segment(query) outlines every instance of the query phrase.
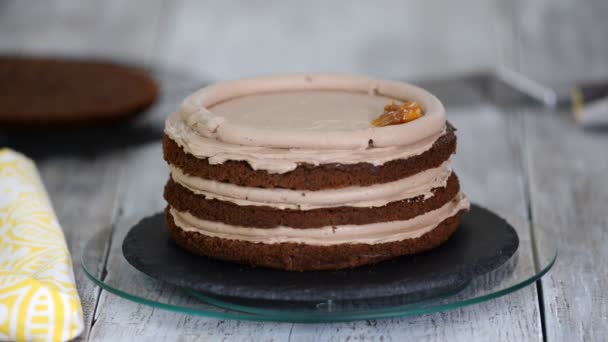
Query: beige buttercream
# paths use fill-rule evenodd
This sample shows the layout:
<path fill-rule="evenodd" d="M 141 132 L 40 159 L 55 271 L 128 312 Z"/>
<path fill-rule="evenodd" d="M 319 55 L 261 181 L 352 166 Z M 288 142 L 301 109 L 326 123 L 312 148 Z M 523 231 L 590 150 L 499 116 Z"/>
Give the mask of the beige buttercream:
<path fill-rule="evenodd" d="M 272 173 L 285 173 L 293 170 L 301 163 L 316 165 L 328 163 L 353 164 L 365 162 L 378 166 L 392 160 L 409 158 L 429 150 L 437 139 L 445 133 L 445 111 L 439 100 L 429 93 L 415 86 L 399 82 L 375 80 L 363 77 L 319 74 L 311 75 L 302 74 L 265 77 L 225 82 L 201 89 L 184 100 L 179 111 L 170 115 L 166 122 L 165 133 L 187 152 L 199 158 L 208 158 L 209 164 L 221 164 L 228 160 L 247 161 L 254 170 L 265 170 Z M 413 100 L 421 104 L 425 112 L 423 117 L 409 123 L 384 127 L 373 127 L 369 122 L 381 113 L 384 106 L 393 100 L 398 101 Z"/>
<path fill-rule="evenodd" d="M 184 120 L 200 135 L 233 144 L 282 148 L 343 149 L 366 148 L 370 139 L 379 147 L 411 144 L 442 130 L 445 124 L 445 109 L 437 98 L 423 89 L 401 82 L 378 80 L 358 76 L 315 74 L 298 74 L 262 77 L 224 82 L 201 89 L 185 99 L 179 111 Z M 403 101 L 412 99 L 423 106 L 425 116 L 407 124 L 373 128 L 368 122 L 383 111 L 383 102 L 389 98 Z M 280 98 L 292 91 L 308 91 L 312 93 L 302 102 L 284 101 L 271 105 L 259 94 L 281 93 Z M 341 101 L 311 95 L 322 93 L 318 91 L 334 92 L 334 96 L 340 96 L 346 110 L 341 110 L 332 105 Z M 347 103 L 354 101 L 353 93 L 368 94 L 356 97 L 364 109 L 373 103 L 380 105 L 376 112 L 363 109 L 347 110 L 358 107 Z M 237 110 L 220 110 L 228 102 L 254 96 L 248 100 L 250 106 L 235 106 Z M 218 107 L 218 113 L 214 113 L 214 106 Z M 278 100 L 276 95 L 271 101 Z"/>
<path fill-rule="evenodd" d="M 408 177 L 391 182 L 378 184 L 362 187 L 356 186 L 343 188 L 312 191 L 307 190 L 271 189 L 252 187 L 246 187 L 187 175 L 177 167 L 170 165 L 171 173 L 173 180 L 195 193 L 200 194 L 209 199 L 214 199 L 231 202 L 240 205 L 267 206 L 283 209 L 293 209 L 304 210 L 342 206 L 359 207 L 376 207 L 383 206 L 390 202 L 422 196 L 426 199 L 433 195 L 431 189 L 445 187 L 452 171 L 448 160 L 439 167 L 423 171 Z"/>
<path fill-rule="evenodd" d="M 461 210 L 469 208 L 469 200 L 460 192 L 455 198 L 440 208 L 408 220 L 359 225 L 349 225 L 329 226 L 317 228 L 300 229 L 280 226 L 282 227 L 266 229 L 235 226 L 229 225 L 219 222 L 203 220 L 195 217 L 188 212 L 179 212 L 171 207 L 170 211 L 176 225 L 186 231 L 198 232 L 207 236 L 258 243 L 272 244 L 281 243 L 302 243 L 310 245 L 319 245 L 324 246 L 342 244 L 376 244 L 415 238 L 419 237 L 432 230 L 445 219 L 454 215 Z"/>
<path fill-rule="evenodd" d="M 435 141 L 445 133 L 445 128 L 420 140 L 408 145 L 367 148 L 343 149 L 329 149 L 273 148 L 230 144 L 200 135 L 185 123 L 180 114 L 175 112 L 166 121 L 165 133 L 188 153 L 200 158 L 208 158 L 209 164 L 221 164 L 228 160 L 245 161 L 255 170 L 263 170 L 273 173 L 285 173 L 293 170 L 301 163 L 316 165 L 331 163 L 347 164 L 368 163 L 378 166 L 392 160 L 409 158 L 423 153 L 431 148 Z"/>
<path fill-rule="evenodd" d="M 384 96 L 353 92 L 329 90 L 307 90 L 303 91 L 285 91 L 269 93 L 254 94 L 231 99 L 208 108 L 214 115 L 250 127 L 276 130 L 293 129 L 300 131 L 354 131 L 369 128 L 371 120 L 383 112 L 384 106 L 396 100 Z"/>

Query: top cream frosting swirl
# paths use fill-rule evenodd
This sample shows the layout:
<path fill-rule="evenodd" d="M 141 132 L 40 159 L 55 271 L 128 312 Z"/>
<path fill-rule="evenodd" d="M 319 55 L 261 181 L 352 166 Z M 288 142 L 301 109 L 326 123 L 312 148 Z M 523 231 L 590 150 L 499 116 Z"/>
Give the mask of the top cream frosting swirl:
<path fill-rule="evenodd" d="M 201 89 L 184 100 L 178 112 L 174 113 L 167 119 L 165 132 L 186 151 L 200 158 L 208 158 L 211 164 L 222 163 L 227 160 L 245 160 L 254 168 L 276 173 L 290 172 L 300 163 L 309 163 L 315 165 L 326 163 L 350 164 L 364 162 L 379 165 L 391 160 L 405 158 L 419 154 L 431 148 L 433 142 L 445 132 L 445 109 L 438 99 L 423 89 L 401 82 L 378 80 L 355 76 L 315 74 L 302 74 L 265 77 L 224 82 Z M 369 122 L 381 113 L 384 106 L 392 101 L 403 101 L 408 100 L 416 101 L 423 107 L 425 115 L 421 118 L 405 124 L 374 128 Z"/>

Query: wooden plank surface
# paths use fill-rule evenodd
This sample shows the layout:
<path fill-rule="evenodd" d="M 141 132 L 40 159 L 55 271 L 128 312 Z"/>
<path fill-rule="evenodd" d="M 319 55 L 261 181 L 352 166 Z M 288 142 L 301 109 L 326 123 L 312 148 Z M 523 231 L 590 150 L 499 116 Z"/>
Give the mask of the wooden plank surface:
<path fill-rule="evenodd" d="M 541 254 L 548 254 L 555 243 L 558 247 L 558 262 L 552 271 L 542 279 L 544 311 L 548 341 L 602 341 L 608 336 L 608 296 L 606 290 L 608 250 L 607 246 L 608 236 L 608 136 L 605 132 L 594 132 L 584 131 L 575 125 L 572 117 L 567 112 L 551 112 L 529 111 L 526 115 L 525 144 L 527 148 L 527 159 L 532 207 L 532 214 L 537 246 Z"/>
<path fill-rule="evenodd" d="M 542 340 L 538 303 L 535 287 L 530 287 L 506 297 L 450 312 L 386 320 L 329 324 L 297 324 L 224 321 L 172 313 L 132 303 L 104 292 L 101 297 L 91 335 L 91 340 L 124 340 L 135 336 L 169 341 L 179 335 L 182 340 L 292 340 L 297 341 L 320 340 L 344 340 L 361 338 L 395 340 L 411 337 L 439 341 L 449 337 L 458 340 L 482 339 L 497 340 Z M 517 272 L 529 272 L 533 268 L 526 215 L 522 170 L 519 155 L 521 127 L 521 117 L 508 116 L 489 104 L 453 110 L 451 119 L 459 128 L 459 152 L 454 163 L 461 177 L 465 191 L 476 201 L 502 214 L 517 226 L 522 241 L 519 259 L 521 268 Z M 119 201 L 119 215 L 116 222 L 112 248 L 107 265 L 107 281 L 122 284 L 126 290 L 141 294 L 166 293 L 174 288 L 148 284 L 129 276 L 130 268 L 120 254 L 120 243 L 126 231 L 142 217 L 160 210 L 164 205 L 161 195 L 167 172 L 158 143 L 132 150 L 127 157 L 128 162 L 121 185 L 122 195 Z M 188 303 L 181 293 L 171 293 L 169 301 Z M 477 166 L 481 163 L 488 166 L 482 170 Z M 482 287 L 487 285 L 482 281 L 475 285 Z M 479 152 L 479 146 L 487 147 Z"/>
<path fill-rule="evenodd" d="M 86 340 L 99 294 L 101 290 L 88 280 L 79 264 L 84 251 L 85 246 L 95 233 L 111 225 L 117 192 L 119 175 L 122 169 L 122 158 L 120 154 L 112 154 L 96 158 L 78 158 L 60 157 L 46 159 L 38 163 L 42 178 L 64 232 L 73 261 L 75 277 L 78 291 L 82 302 L 85 321 L 85 330 L 81 336 L 81 340 Z M 95 249 L 86 252 L 103 255 L 104 243 L 91 246 Z M 99 259 L 100 265 L 106 261 Z"/>
<path fill-rule="evenodd" d="M 553 270 L 542 280 L 543 304 L 547 341 L 604 341 L 608 335 L 608 297 L 606 293 L 606 280 L 608 276 L 607 258 L 608 218 L 606 210 L 608 206 L 608 136 L 606 131 L 585 131 L 576 126 L 566 107 L 556 112 L 536 110 L 525 111 L 525 136 L 526 158 L 533 224 L 539 254 L 543 256 L 550 252 L 554 243 L 558 249 L 558 261 Z M 519 63 L 520 70 L 533 78 L 551 84 L 570 86 L 580 80 L 605 80 L 608 75 L 608 47 L 605 43 L 608 29 L 604 15 L 608 9 L 608 2 L 601 0 L 532 0 L 518 2 L 516 9 Z"/>

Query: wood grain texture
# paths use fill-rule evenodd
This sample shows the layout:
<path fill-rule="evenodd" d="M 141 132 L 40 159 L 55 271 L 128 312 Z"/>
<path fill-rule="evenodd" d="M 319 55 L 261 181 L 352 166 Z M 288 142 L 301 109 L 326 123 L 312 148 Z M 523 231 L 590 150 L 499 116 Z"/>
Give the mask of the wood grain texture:
<path fill-rule="evenodd" d="M 122 165 L 122 158 L 119 153 L 98 158 L 52 158 L 41 161 L 38 165 L 40 173 L 64 233 L 72 257 L 77 288 L 82 302 L 85 321 L 85 330 L 80 338 L 86 340 L 99 294 L 101 290 L 87 279 L 80 266 L 80 262 L 86 244 L 96 232 L 108 227 L 112 224 L 113 211 L 118 188 L 118 180 Z M 99 256 L 104 255 L 105 243 L 93 246 L 95 250 L 85 251 Z M 101 257 L 98 261 L 101 266 L 105 261 Z"/>
<path fill-rule="evenodd" d="M 536 240 L 540 254 L 546 254 L 554 243 L 558 246 L 558 262 L 552 271 L 542 279 L 545 321 L 548 341 L 601 341 L 608 335 L 608 296 L 606 292 L 608 249 L 605 244 L 608 239 L 608 217 L 606 213 L 608 206 L 608 136 L 603 132 L 589 132 L 577 127 L 569 113 L 558 112 L 527 111 L 526 118 L 527 169 L 529 173 L 532 215 Z"/>
<path fill-rule="evenodd" d="M 543 295 L 544 318 L 547 341 L 603 341 L 608 334 L 608 300 L 605 281 L 608 277 L 608 269 L 602 261 L 608 257 L 606 242 L 608 235 L 608 186 L 606 182 L 608 171 L 608 138 L 605 131 L 588 132 L 576 126 L 571 115 L 565 111 L 555 112 L 539 110 L 525 111 L 525 140 L 527 169 L 534 231 L 539 255 L 546 255 L 555 243 L 558 249 L 558 261 L 553 270 L 541 280 Z M 608 30 L 604 16 L 608 8 L 608 2 L 600 0 L 568 1 L 533 0 L 529 1 L 518 1 L 517 12 L 520 71 L 534 78 L 549 83 L 572 85 L 574 81 L 604 79 L 608 76 L 608 46 L 604 43 Z"/>

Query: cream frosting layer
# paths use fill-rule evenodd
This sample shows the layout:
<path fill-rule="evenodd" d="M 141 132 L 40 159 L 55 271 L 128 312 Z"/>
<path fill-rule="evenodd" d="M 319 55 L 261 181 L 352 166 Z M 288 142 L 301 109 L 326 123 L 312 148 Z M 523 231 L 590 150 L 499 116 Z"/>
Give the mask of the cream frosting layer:
<path fill-rule="evenodd" d="M 438 167 L 423 171 L 411 176 L 393 182 L 378 184 L 362 187 L 358 186 L 334 189 L 311 191 L 305 190 L 271 189 L 241 186 L 187 175 L 177 167 L 170 165 L 172 179 L 195 193 L 202 195 L 209 199 L 214 199 L 231 202 L 238 205 L 267 206 L 282 209 L 308 210 L 312 209 L 344 206 L 357 207 L 376 207 L 383 206 L 391 202 L 422 196 L 426 199 L 433 195 L 431 189 L 445 187 L 452 170 L 448 160 Z"/>
<path fill-rule="evenodd" d="M 470 205 L 468 199 L 460 192 L 456 197 L 440 208 L 408 220 L 359 225 L 350 225 L 330 226 L 317 228 L 301 229 L 286 227 L 281 227 L 266 229 L 235 226 L 229 225 L 219 222 L 203 220 L 195 217 L 188 212 L 180 212 L 171 207 L 170 211 L 176 225 L 187 232 L 197 232 L 208 236 L 226 239 L 268 244 L 285 243 L 299 243 L 324 246 L 344 244 L 376 244 L 397 241 L 419 237 L 437 227 L 440 222 L 464 209 L 468 209 Z"/>
<path fill-rule="evenodd" d="M 184 121 L 200 135 L 232 144 L 281 148 L 342 149 L 367 148 L 370 138 L 379 147 L 411 144 L 441 131 L 445 125 L 445 109 L 439 100 L 427 91 L 407 83 L 372 79 L 358 76 L 319 74 L 297 74 L 262 77 L 223 82 L 201 89 L 185 99 L 179 111 Z M 373 127 L 369 122 L 382 112 L 384 104 L 388 99 L 417 101 L 423 107 L 425 115 L 421 118 L 404 125 Z M 293 96 L 289 92 L 301 92 Z"/>
<path fill-rule="evenodd" d="M 186 152 L 200 158 L 208 158 L 209 164 L 221 164 L 228 160 L 245 161 L 255 170 L 263 170 L 273 173 L 285 173 L 293 170 L 301 163 L 316 165 L 331 163 L 347 164 L 368 163 L 378 166 L 392 160 L 409 158 L 421 154 L 430 149 L 436 140 L 445 134 L 445 126 L 439 131 L 411 144 L 405 145 L 383 147 L 344 149 L 326 149 L 322 150 L 297 148 L 273 148 L 230 144 L 200 135 L 190 126 L 185 122 L 180 114 L 176 112 L 169 116 L 166 122 L 165 133 L 181 147 Z"/>
<path fill-rule="evenodd" d="M 214 105 L 208 109 L 216 116 L 235 121 L 249 127 L 278 130 L 288 129 L 292 128 L 305 131 L 344 131 L 365 129 L 370 127 L 370 121 L 383 111 L 384 106 L 392 102 L 401 102 L 392 98 L 380 95 L 370 95 L 366 93 L 352 92 L 340 90 L 298 90 L 269 93 L 258 93 L 235 98 Z"/>
<path fill-rule="evenodd" d="M 328 163 L 352 164 L 364 162 L 380 165 L 390 160 L 406 158 L 423 153 L 445 132 L 445 109 L 439 100 L 425 90 L 406 83 L 371 79 L 355 76 L 314 74 L 302 74 L 266 77 L 224 82 L 199 90 L 184 100 L 178 112 L 172 114 L 166 121 L 165 133 L 187 152 L 199 158 L 209 158 L 210 164 L 219 164 L 229 160 L 247 161 L 254 169 L 277 173 L 283 173 L 295 169 L 299 163 L 321 164 Z M 371 120 L 381 114 L 384 106 L 392 101 L 412 100 L 421 104 L 425 113 L 423 117 L 406 124 L 383 127 L 372 127 Z"/>

